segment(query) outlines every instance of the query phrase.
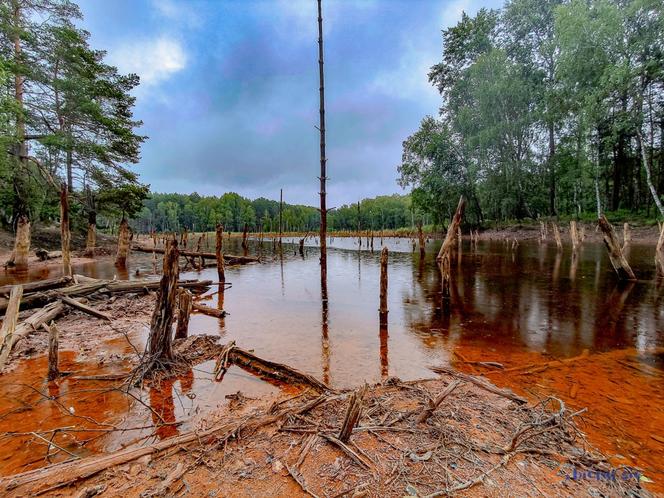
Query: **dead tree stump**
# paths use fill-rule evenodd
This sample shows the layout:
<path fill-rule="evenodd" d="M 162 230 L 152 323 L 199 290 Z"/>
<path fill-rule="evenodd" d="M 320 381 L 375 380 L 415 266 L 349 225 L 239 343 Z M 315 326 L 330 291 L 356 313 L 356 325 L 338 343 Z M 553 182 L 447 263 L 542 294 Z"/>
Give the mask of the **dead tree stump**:
<path fill-rule="evenodd" d="M 247 223 L 245 223 L 243 228 L 242 243 L 242 248 L 245 253 L 248 251 L 248 247 L 247 236 L 248 227 Z"/>
<path fill-rule="evenodd" d="M 419 248 L 420 256 L 422 259 L 425 255 L 425 241 L 423 232 L 422 227 L 422 223 L 420 220 L 417 225 L 418 232 Z"/>
<path fill-rule="evenodd" d="M 604 215 L 602 214 L 598 221 L 598 224 L 603 234 L 603 238 L 608 251 L 611 263 L 620 280 L 636 280 L 636 277 L 623 254 L 614 228 L 608 221 Z"/>
<path fill-rule="evenodd" d="M 120 267 L 125 267 L 127 259 L 130 243 L 130 231 L 127 219 L 123 216 L 119 227 L 117 252 L 115 264 Z"/>
<path fill-rule="evenodd" d="M 559 228 L 557 224 L 556 223 L 552 223 L 554 237 L 558 250 L 562 250 L 562 246 L 563 247 Z"/>
<path fill-rule="evenodd" d="M 464 213 L 465 205 L 465 199 L 461 195 L 459 201 L 456 211 L 450 224 L 444 241 L 436 258 L 440 266 L 442 278 L 442 290 L 444 298 L 448 298 L 450 294 L 451 266 L 451 251 L 456 237 L 458 233 L 461 221 Z"/>
<path fill-rule="evenodd" d="M 625 222 L 623 226 L 623 243 L 622 250 L 624 251 L 629 245 L 631 241 L 631 232 L 630 228 L 629 223 Z"/>
<path fill-rule="evenodd" d="M 175 336 L 175 339 L 182 339 L 187 338 L 189 321 L 192 308 L 192 293 L 186 289 L 180 289 L 178 296 L 178 318 Z"/>
<path fill-rule="evenodd" d="M 215 252 L 219 282 L 225 282 L 225 270 L 223 254 L 223 225 L 217 223 L 216 228 L 216 241 Z"/>
<path fill-rule="evenodd" d="M 159 287 L 156 305 L 152 317 L 148 344 L 149 362 L 148 370 L 155 367 L 158 362 L 167 362 L 173 360 L 172 341 L 172 330 L 175 302 L 177 294 L 177 284 L 179 276 L 179 253 L 177 241 L 174 237 L 166 242 L 163 264 L 163 272 Z"/>
<path fill-rule="evenodd" d="M 363 400 L 367 387 L 366 385 L 360 389 L 352 393 L 349 400 L 349 404 L 345 416 L 344 421 L 341 428 L 338 439 L 344 443 L 348 442 L 354 428 L 358 423 L 361 413 Z"/>
<path fill-rule="evenodd" d="M 15 244 L 13 254 L 13 261 L 15 269 L 19 271 L 26 271 L 28 268 L 28 261 L 31 237 L 30 232 L 30 222 L 28 217 L 22 214 L 18 219 L 16 229 Z"/>
<path fill-rule="evenodd" d="M 387 299 L 388 287 L 388 250 L 386 246 L 382 248 L 380 262 L 380 296 L 379 317 L 381 326 L 387 325 L 388 309 Z"/>
<path fill-rule="evenodd" d="M 47 330 L 49 334 L 48 366 L 47 380 L 52 381 L 56 379 L 60 376 L 58 359 L 59 339 L 59 331 L 54 321 L 51 322 L 50 326 L 43 325 Z"/>
<path fill-rule="evenodd" d="M 570 223 L 570 237 L 572 245 L 573 252 L 576 253 L 580 245 L 580 238 L 578 230 L 576 221 L 572 220 Z"/>

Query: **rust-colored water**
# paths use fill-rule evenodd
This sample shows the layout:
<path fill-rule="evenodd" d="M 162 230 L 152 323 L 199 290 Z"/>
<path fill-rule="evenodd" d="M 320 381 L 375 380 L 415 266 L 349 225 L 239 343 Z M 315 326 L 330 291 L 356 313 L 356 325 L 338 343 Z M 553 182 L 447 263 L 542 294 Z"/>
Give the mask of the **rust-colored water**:
<path fill-rule="evenodd" d="M 227 278 L 234 286 L 225 292 L 223 306 L 215 294 L 208 304 L 225 308 L 230 314 L 222 321 L 203 315 L 192 316 L 190 332 L 216 334 L 264 357 L 287 363 L 338 387 L 347 387 L 393 375 L 408 379 L 432 376 L 430 365 L 449 364 L 468 369 L 454 352 L 471 361 L 491 360 L 509 367 L 578 356 L 588 349 L 588 359 L 560 369 L 551 368 L 535 373 L 491 373 L 477 366 L 474 372 L 486 374 L 492 381 L 523 391 L 558 394 L 576 408 L 588 407 L 584 429 L 603 450 L 621 455 L 624 462 L 645 467 L 646 475 L 657 482 L 664 481 L 662 458 L 663 439 L 662 356 L 651 352 L 664 346 L 664 314 L 662 300 L 664 283 L 655 281 L 653 259 L 654 247 L 634 245 L 627 255 L 640 281 L 625 285 L 618 284 L 601 244 L 586 243 L 580 255 L 573 259 L 568 248 L 560 254 L 553 245 L 523 242 L 513 251 L 501 241 L 484 241 L 474 250 L 465 242 L 460 263 L 454 263 L 451 297 L 443 300 L 439 271 L 433 259 L 438 245 L 432 242 L 423 261 L 414 253 L 408 240 L 384 240 L 390 251 L 389 282 L 389 323 L 387 329 L 379 328 L 378 305 L 379 255 L 368 251 L 364 239 L 361 252 L 355 239 L 334 239 L 328 253 L 328 288 L 321 289 L 317 247 L 306 247 L 304 257 L 296 254 L 297 246 L 284 242 L 284 258 L 274 258 L 269 242 L 264 244 L 265 263 L 227 269 Z M 214 409 L 227 394 L 241 389 L 245 394 L 270 393 L 277 389 L 237 369 L 220 384 L 209 381 L 210 364 L 144 395 L 144 399 L 165 422 L 181 421 L 196 413 Z M 113 395 L 98 396 L 93 404 L 106 420 L 122 420 L 125 426 L 148 426 L 159 417 L 136 402 L 128 409 L 126 397 L 115 403 Z M 167 437 L 183 427 L 166 424 L 155 435 L 150 429 L 102 438 L 83 450 L 113 449 L 143 437 Z M 43 384 L 39 360 L 0 380 L 0 387 L 14 383 Z M 152 267 L 151 255 L 134 255 L 125 278 L 133 277 L 136 267 L 149 274 Z M 0 473 L 12 473 L 45 454 L 44 445 L 31 460 L 17 455 L 18 463 L 0 465 Z M 78 270 L 98 277 L 111 277 L 117 272 L 109 262 Z M 34 410 L 23 413 L 27 429 L 48 417 Z M 239 240 L 224 241 L 229 252 L 239 252 Z M 215 269 L 191 274 L 216 280 Z M 8 397 L 22 397 L 2 387 L 3 409 Z M 0 420 L 0 431 L 8 431 L 12 415 Z M 258 252 L 257 241 L 251 241 L 250 253 Z M 82 365 L 95 372 L 95 365 Z"/>

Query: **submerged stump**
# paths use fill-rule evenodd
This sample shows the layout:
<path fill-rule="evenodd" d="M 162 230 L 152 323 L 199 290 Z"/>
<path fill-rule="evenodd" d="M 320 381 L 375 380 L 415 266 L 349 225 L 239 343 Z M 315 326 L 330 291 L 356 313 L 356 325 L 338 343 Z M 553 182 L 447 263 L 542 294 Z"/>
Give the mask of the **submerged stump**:
<path fill-rule="evenodd" d="M 619 241 L 614 228 L 602 213 L 598 221 L 598 225 L 602 232 L 604 241 L 607 248 L 611 263 L 620 280 L 637 280 L 635 275 L 622 252 Z"/>

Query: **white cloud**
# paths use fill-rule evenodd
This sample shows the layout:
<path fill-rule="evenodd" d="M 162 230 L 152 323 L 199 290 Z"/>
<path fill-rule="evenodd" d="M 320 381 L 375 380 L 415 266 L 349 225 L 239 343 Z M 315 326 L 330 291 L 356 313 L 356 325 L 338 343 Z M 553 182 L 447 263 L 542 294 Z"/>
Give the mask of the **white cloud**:
<path fill-rule="evenodd" d="M 201 24 L 201 19 L 192 4 L 188 3 L 177 3 L 173 0 L 152 0 L 152 4 L 158 14 L 165 18 L 190 27 L 199 27 Z"/>
<path fill-rule="evenodd" d="M 156 38 L 137 41 L 120 45 L 117 49 L 109 51 L 109 61 L 118 67 L 122 72 L 139 74 L 142 86 L 156 85 L 168 79 L 174 74 L 185 68 L 187 63 L 187 55 L 180 42 L 173 38 L 163 35 Z"/>

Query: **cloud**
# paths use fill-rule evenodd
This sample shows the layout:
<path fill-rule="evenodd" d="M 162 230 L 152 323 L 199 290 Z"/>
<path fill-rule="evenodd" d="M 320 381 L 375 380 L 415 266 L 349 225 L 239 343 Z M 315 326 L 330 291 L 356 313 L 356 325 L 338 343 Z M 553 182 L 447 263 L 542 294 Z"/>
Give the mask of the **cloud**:
<path fill-rule="evenodd" d="M 179 41 L 166 35 L 162 35 L 155 38 L 121 44 L 117 49 L 109 51 L 109 60 L 122 71 L 128 73 L 137 73 L 141 79 L 141 87 L 157 85 L 186 67 L 187 63 L 187 54 Z"/>
<path fill-rule="evenodd" d="M 174 21 L 179 24 L 184 24 L 189 27 L 196 28 L 201 26 L 202 22 L 194 7 L 190 4 L 177 3 L 173 0 L 152 0 L 152 4 L 157 13 L 161 16 L 171 21 Z"/>

